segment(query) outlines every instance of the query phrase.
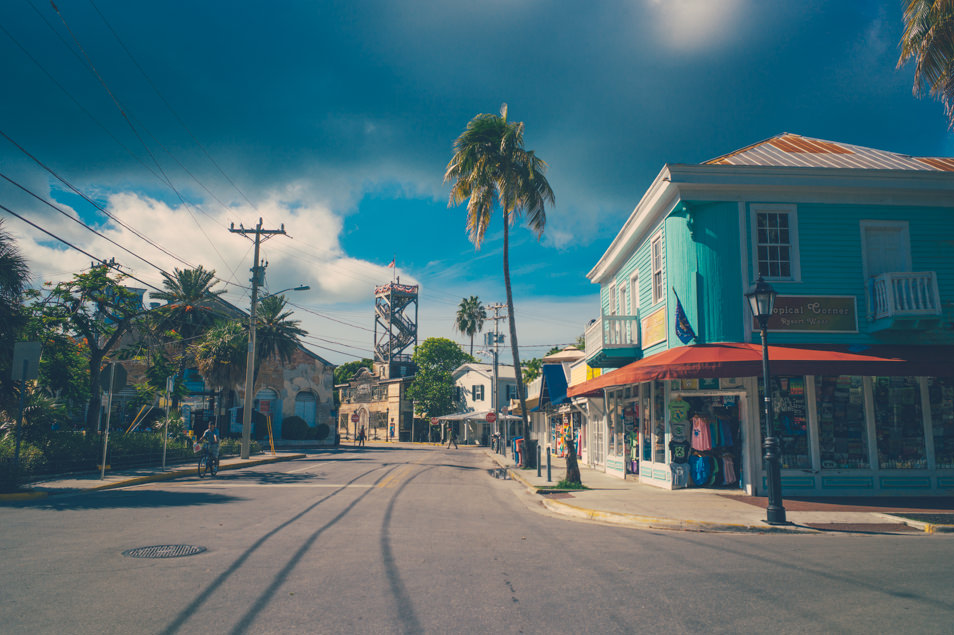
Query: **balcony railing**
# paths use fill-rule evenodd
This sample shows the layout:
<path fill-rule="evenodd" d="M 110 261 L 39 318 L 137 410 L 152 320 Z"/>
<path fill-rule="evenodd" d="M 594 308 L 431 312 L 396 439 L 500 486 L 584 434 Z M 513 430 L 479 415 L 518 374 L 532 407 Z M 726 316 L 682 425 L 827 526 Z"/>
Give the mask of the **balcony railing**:
<path fill-rule="evenodd" d="M 885 318 L 902 318 L 941 315 L 941 306 L 936 273 L 931 272 L 901 272 L 883 273 L 869 280 L 867 292 L 867 304 L 870 321 Z"/>
<path fill-rule="evenodd" d="M 609 349 L 639 348 L 639 327 L 638 316 L 604 315 L 599 319 L 594 321 L 585 328 L 585 353 L 587 359 L 591 359 L 604 350 Z"/>

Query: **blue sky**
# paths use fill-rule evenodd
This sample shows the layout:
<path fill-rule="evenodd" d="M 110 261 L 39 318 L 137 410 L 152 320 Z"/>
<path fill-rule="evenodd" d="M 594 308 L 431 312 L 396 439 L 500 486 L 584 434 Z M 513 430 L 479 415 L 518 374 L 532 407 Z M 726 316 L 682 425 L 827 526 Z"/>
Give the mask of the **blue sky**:
<path fill-rule="evenodd" d="M 525 227 L 514 232 L 511 261 L 522 358 L 541 356 L 550 346 L 572 343 L 598 311 L 597 290 L 585 278 L 664 163 L 697 163 L 785 131 L 920 156 L 954 156 L 954 139 L 937 102 L 912 96 L 912 68 L 896 69 L 903 5 L 901 1 L 628 0 L 584 2 L 534 0 L 277 2 L 62 0 L 58 12 L 45 0 L 9 0 L 0 4 L 1 131 L 24 150 L 0 136 L 0 174 L 94 226 L 129 251 L 106 242 L 6 181 L 0 181 L 0 203 L 99 257 L 114 257 L 137 277 L 158 285 L 160 269 L 202 264 L 230 282 L 228 298 L 245 307 L 251 244 L 228 231 L 229 223 L 284 225 L 291 238 L 276 237 L 263 245 L 270 291 L 305 283 L 313 289 L 293 296 L 313 350 L 336 364 L 372 354 L 373 286 L 392 279 L 387 265 L 395 256 L 401 281 L 421 284 L 420 337 L 440 336 L 466 342 L 451 328 L 456 305 L 464 296 L 477 295 L 486 303 L 504 301 L 499 222 L 478 253 L 467 239 L 463 209 L 447 209 L 448 186 L 441 182 L 454 139 L 473 116 L 509 104 L 510 118 L 526 122 L 525 143 L 547 161 L 556 204 L 547 211 L 547 229 L 539 242 Z M 31 262 L 36 282 L 61 280 L 89 264 L 90 257 L 62 246 L 4 211 L 4 222 Z M 122 226 L 69 191 L 71 185 L 124 222 Z M 148 236 L 162 251 L 131 231 Z"/>

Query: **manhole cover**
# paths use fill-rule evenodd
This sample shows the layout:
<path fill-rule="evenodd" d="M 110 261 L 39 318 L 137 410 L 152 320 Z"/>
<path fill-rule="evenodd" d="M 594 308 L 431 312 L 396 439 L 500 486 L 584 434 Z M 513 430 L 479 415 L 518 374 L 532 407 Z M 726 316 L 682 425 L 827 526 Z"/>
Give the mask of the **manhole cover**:
<path fill-rule="evenodd" d="M 138 558 L 171 558 L 195 555 L 202 552 L 206 551 L 206 547 L 189 545 L 160 545 L 135 548 L 122 552 L 123 556 Z"/>

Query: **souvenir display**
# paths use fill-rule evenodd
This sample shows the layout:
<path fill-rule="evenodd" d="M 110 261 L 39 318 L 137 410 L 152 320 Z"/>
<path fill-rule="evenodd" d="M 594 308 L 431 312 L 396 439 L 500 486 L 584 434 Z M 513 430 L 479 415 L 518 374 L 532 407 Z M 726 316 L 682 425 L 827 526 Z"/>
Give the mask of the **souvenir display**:
<path fill-rule="evenodd" d="M 674 434 L 669 446 L 674 489 L 681 486 L 702 487 L 736 487 L 740 479 L 741 438 L 737 402 L 734 398 L 720 397 L 687 397 L 669 403 L 676 404 L 676 422 L 686 417 L 686 435 L 678 439 Z M 688 471 L 688 481 L 682 481 L 684 471 Z M 673 415 L 671 410 L 670 419 L 672 427 Z"/>
<path fill-rule="evenodd" d="M 821 469 L 866 469 L 870 468 L 869 461 L 863 391 L 863 378 L 859 376 L 815 376 L 816 403 L 819 431 Z"/>
<path fill-rule="evenodd" d="M 934 448 L 937 469 L 954 469 L 954 378 L 949 377 L 941 378 L 932 378 L 927 379 L 933 427 Z"/>
<path fill-rule="evenodd" d="M 772 376 L 773 433 L 779 440 L 781 460 L 781 467 L 785 469 L 811 469 L 811 459 L 809 449 L 807 419 L 807 408 L 805 396 L 804 377 Z M 760 404 L 764 394 L 761 381 L 759 382 Z"/>
<path fill-rule="evenodd" d="M 879 465 L 880 469 L 925 469 L 927 465 L 919 381 L 913 377 L 874 377 L 873 381 L 875 428 Z"/>

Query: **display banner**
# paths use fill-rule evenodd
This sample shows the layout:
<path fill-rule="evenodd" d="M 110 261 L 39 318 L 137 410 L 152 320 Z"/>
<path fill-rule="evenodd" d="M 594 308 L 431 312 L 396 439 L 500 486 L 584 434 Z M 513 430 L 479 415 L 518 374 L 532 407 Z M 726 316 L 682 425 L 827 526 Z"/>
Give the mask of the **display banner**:
<path fill-rule="evenodd" d="M 772 315 L 768 322 L 769 331 L 818 332 L 857 332 L 856 296 L 789 296 L 779 295 L 776 299 Z M 753 330 L 758 331 L 759 327 L 757 321 L 752 318 Z"/>

